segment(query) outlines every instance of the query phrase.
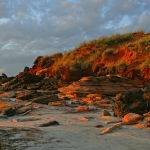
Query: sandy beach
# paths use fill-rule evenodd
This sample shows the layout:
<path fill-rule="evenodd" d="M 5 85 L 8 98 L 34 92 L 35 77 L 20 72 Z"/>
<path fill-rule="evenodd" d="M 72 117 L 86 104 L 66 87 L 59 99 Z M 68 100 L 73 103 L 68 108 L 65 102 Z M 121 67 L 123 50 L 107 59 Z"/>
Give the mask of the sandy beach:
<path fill-rule="evenodd" d="M 2 150 L 8 149 L 14 149 L 21 150 L 19 149 L 32 150 L 66 150 L 100 150 L 98 149 L 105 150 L 135 150 L 133 149 L 139 150 L 143 149 L 145 150 L 149 150 L 150 144 L 149 140 L 150 134 L 150 129 L 139 129 L 132 126 L 123 126 L 122 128 L 114 130 L 113 132 L 105 135 L 100 135 L 101 130 L 105 127 L 111 126 L 111 124 L 106 124 L 110 121 L 115 120 L 117 118 L 108 116 L 109 117 L 101 117 L 101 109 L 97 112 L 83 113 L 66 113 L 67 108 L 61 107 L 52 107 L 41 105 L 36 110 L 25 116 L 17 116 L 11 117 L 7 119 L 0 119 L 0 123 L 1 143 L 3 140 L 3 146 Z M 50 120 L 54 120 L 58 121 L 60 125 L 56 126 L 43 127 L 39 127 L 39 125 Z M 101 125 L 103 128 L 96 128 L 95 125 Z M 6 132 L 9 135 L 5 136 Z"/>

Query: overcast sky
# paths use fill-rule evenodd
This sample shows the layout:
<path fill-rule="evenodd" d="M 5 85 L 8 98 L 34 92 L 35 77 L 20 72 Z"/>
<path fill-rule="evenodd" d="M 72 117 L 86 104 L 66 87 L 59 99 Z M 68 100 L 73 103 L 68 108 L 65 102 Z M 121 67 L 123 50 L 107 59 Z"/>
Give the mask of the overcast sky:
<path fill-rule="evenodd" d="M 86 40 L 96 38 L 100 36 L 139 30 L 143 29 L 147 32 L 150 32 L 150 0 L 0 0 L 0 72 L 5 72 L 10 75 L 14 75 L 20 71 L 26 66 L 31 66 L 35 58 L 40 55 L 44 55 L 54 53 L 54 52 L 67 50 L 77 46 L 80 43 Z"/>

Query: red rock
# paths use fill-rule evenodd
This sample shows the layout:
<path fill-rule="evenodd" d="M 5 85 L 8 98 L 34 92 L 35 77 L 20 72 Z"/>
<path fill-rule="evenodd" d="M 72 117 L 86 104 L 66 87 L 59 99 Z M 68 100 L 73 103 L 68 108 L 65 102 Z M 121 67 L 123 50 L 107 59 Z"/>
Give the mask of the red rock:
<path fill-rule="evenodd" d="M 144 126 L 146 127 L 150 127 L 150 117 L 146 117 L 145 119 L 144 117 L 144 122 L 145 122 Z"/>
<path fill-rule="evenodd" d="M 103 110 L 102 115 L 103 116 L 111 116 L 110 112 L 106 110 Z"/>
<path fill-rule="evenodd" d="M 145 127 L 146 125 L 142 123 L 137 123 L 139 124 L 135 124 L 134 127 L 140 129 L 146 128 Z"/>
<path fill-rule="evenodd" d="M 77 108 L 76 106 L 76 111 L 81 112 L 88 111 L 88 107 L 84 106 L 78 106 Z"/>
<path fill-rule="evenodd" d="M 150 112 L 143 114 L 144 117 L 150 117 Z"/>
<path fill-rule="evenodd" d="M 122 118 L 122 122 L 126 124 L 135 124 L 139 122 L 142 118 L 142 116 L 138 114 L 133 113 L 129 113 L 127 114 Z"/>

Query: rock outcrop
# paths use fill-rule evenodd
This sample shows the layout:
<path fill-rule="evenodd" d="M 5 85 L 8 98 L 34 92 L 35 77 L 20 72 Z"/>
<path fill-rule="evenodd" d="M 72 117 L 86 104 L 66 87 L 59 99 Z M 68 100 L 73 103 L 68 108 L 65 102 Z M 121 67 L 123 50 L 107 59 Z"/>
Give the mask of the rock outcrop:
<path fill-rule="evenodd" d="M 127 114 L 122 118 L 122 122 L 125 124 L 135 124 L 139 122 L 139 120 L 140 122 L 143 117 L 141 115 L 133 113 L 129 113 Z"/>
<path fill-rule="evenodd" d="M 71 99 L 80 99 L 87 96 L 87 99 L 95 99 L 100 100 L 103 98 L 100 96 L 105 95 L 110 96 L 114 96 L 119 93 L 121 92 L 124 93 L 128 91 L 128 90 L 132 90 L 143 87 L 142 83 L 139 81 L 131 80 L 126 78 L 122 78 L 117 76 L 108 76 L 96 77 L 93 76 L 89 77 L 84 77 L 82 78 L 78 81 L 73 83 L 66 87 L 59 88 L 60 93 L 60 97 L 67 97 Z M 89 95 L 90 93 L 91 97 Z M 93 93 L 93 98 L 92 96 Z"/>

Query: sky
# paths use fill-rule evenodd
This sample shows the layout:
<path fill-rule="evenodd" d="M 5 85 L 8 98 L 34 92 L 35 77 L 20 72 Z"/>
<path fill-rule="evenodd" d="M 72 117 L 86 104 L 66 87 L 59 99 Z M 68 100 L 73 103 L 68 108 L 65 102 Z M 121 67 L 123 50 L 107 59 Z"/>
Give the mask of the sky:
<path fill-rule="evenodd" d="M 150 0 L 0 0 L 0 73 L 4 72 L 10 75 L 14 75 L 23 70 L 24 66 L 32 66 L 34 60 L 37 56 L 44 55 L 49 55 L 53 53 L 65 51 L 76 47 L 81 43 L 85 41 L 106 35 L 144 30 L 146 32 L 150 32 Z"/>

